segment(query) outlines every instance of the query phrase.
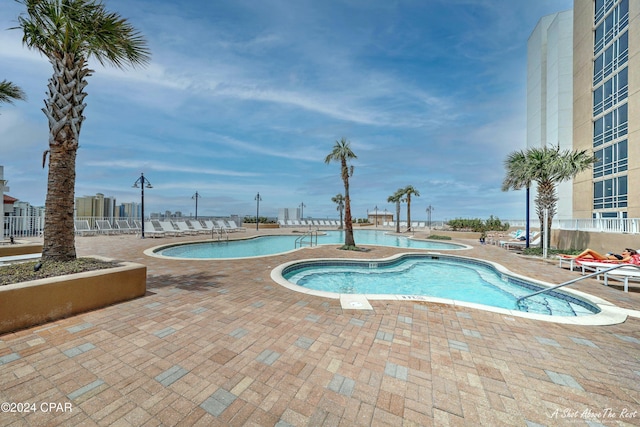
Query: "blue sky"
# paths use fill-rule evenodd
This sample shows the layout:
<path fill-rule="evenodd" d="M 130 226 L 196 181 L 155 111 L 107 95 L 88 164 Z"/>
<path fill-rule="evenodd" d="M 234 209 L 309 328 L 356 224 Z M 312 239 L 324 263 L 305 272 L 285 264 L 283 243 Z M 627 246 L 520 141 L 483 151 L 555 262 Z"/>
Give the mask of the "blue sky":
<path fill-rule="evenodd" d="M 386 198 L 405 185 L 413 185 L 421 195 L 412 199 L 412 220 L 426 220 L 426 206 L 433 206 L 432 219 L 487 218 L 515 219 L 524 217 L 524 192 L 501 192 L 506 154 L 526 147 L 526 43 L 540 16 L 572 8 L 571 0 L 341 0 L 225 0 L 221 1 L 105 0 L 107 9 L 120 13 L 147 37 L 153 58 L 146 68 L 121 71 L 89 61 L 95 72 L 88 80 L 85 116 L 77 159 L 76 196 L 100 194 L 116 197 L 118 202 L 140 201 L 140 191 L 130 187 L 143 171 L 155 188 L 145 191 L 145 212 L 180 211 L 187 215 L 195 211 L 194 193 L 199 193 L 198 215 L 256 215 L 255 194 L 261 194 L 260 215 L 276 216 L 278 208 L 305 206 L 304 216 L 337 218 L 336 206 L 329 199 L 343 191 L 338 164 L 323 163 L 337 139 L 347 137 L 357 158 L 350 188 L 354 217 L 365 217 L 368 209 L 395 211 Z M 45 204 L 47 173 L 41 166 L 42 152 L 47 149 L 48 129 L 42 106 L 51 67 L 46 59 L 22 46 L 20 30 L 3 30 L 14 26 L 22 5 L 4 0 L 0 6 L 0 80 L 7 79 L 24 88 L 29 100 L 0 107 L 0 159 L 12 196 L 35 205 Z"/>

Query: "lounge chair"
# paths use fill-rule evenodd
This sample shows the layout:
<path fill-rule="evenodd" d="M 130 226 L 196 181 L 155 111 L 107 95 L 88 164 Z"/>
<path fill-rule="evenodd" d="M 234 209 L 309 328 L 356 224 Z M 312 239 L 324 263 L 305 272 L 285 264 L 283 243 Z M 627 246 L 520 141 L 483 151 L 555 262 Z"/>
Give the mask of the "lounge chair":
<path fill-rule="evenodd" d="M 6 265 L 30 261 L 41 258 L 41 253 L 33 253 L 29 254 L 25 254 L 8 256 L 4 256 L 0 257 L 0 265 Z"/>
<path fill-rule="evenodd" d="M 92 229 L 91 228 L 89 224 L 88 220 L 74 220 L 74 225 L 75 233 L 81 236 L 90 235 L 95 235 L 96 231 Z"/>
<path fill-rule="evenodd" d="M 187 222 L 191 227 L 195 231 L 200 234 L 207 234 L 211 232 L 211 229 L 204 228 L 201 222 L 197 220 L 188 220 Z"/>
<path fill-rule="evenodd" d="M 286 224 L 284 220 L 278 220 L 278 223 L 280 227 L 286 227 Z"/>
<path fill-rule="evenodd" d="M 604 272 L 604 285 L 608 286 L 609 279 L 617 280 L 623 282 L 624 286 L 624 292 L 628 292 L 629 280 L 640 280 L 640 266 L 631 264 L 628 266 L 620 267 L 616 269 L 609 271 Z"/>
<path fill-rule="evenodd" d="M 247 228 L 243 227 L 239 227 L 235 222 L 236 221 L 228 220 L 230 221 L 226 221 L 226 223 L 228 227 L 229 230 L 234 232 L 238 231 L 239 232 L 245 232 Z"/>
<path fill-rule="evenodd" d="M 128 222 L 125 220 L 116 220 L 116 226 L 118 231 L 122 233 L 129 234 L 133 233 L 136 231 L 130 227 Z"/>
<path fill-rule="evenodd" d="M 96 220 L 96 225 L 99 232 L 103 234 L 109 234 L 107 235 L 116 234 L 118 230 L 114 230 L 111 226 L 110 222 L 106 220 Z"/>
<path fill-rule="evenodd" d="M 184 235 L 195 235 L 199 233 L 194 229 L 192 228 L 184 221 L 174 221 L 176 222 L 171 221 L 175 228 L 176 228 Z"/>
<path fill-rule="evenodd" d="M 144 230 L 145 235 L 153 238 L 160 237 L 165 237 L 166 233 L 159 224 L 159 221 L 147 221 L 142 224 L 141 230 Z"/>
<path fill-rule="evenodd" d="M 526 246 L 526 241 L 522 240 L 523 241 L 504 242 L 503 247 L 508 250 L 510 249 L 521 248 L 525 248 Z M 530 246 L 535 246 L 540 244 L 541 237 L 539 234 L 538 237 L 533 240 L 529 242 Z"/>
<path fill-rule="evenodd" d="M 184 233 L 176 228 L 171 222 L 166 221 L 162 221 L 152 220 L 151 222 L 155 228 L 159 231 L 163 231 L 167 235 L 176 237 L 184 235 Z"/>

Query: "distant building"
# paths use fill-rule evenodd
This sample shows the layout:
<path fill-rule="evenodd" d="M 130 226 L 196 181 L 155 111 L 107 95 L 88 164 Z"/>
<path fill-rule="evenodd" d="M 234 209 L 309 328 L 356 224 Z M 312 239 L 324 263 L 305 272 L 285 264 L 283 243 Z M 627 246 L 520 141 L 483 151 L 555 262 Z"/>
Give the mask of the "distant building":
<path fill-rule="evenodd" d="M 279 208 L 278 211 L 278 221 L 298 220 L 302 219 L 301 216 L 301 212 L 299 208 Z"/>
<path fill-rule="evenodd" d="M 380 211 L 377 212 L 373 211 L 368 211 L 368 222 L 373 224 L 376 226 L 380 226 L 385 224 L 383 223 L 392 222 L 393 220 L 393 214 L 388 212 Z"/>
<path fill-rule="evenodd" d="M 94 196 L 89 196 L 77 197 L 75 200 L 75 205 L 76 217 L 114 218 L 119 217 L 120 210 L 116 208 L 116 199 L 112 197 L 105 197 L 103 193 L 98 193 Z"/>

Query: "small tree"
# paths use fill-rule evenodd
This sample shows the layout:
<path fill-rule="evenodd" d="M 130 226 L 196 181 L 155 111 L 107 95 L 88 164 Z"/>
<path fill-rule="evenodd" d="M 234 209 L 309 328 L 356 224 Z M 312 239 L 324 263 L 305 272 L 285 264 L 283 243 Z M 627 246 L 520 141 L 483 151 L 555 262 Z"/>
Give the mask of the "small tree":
<path fill-rule="evenodd" d="M 396 209 L 396 219 L 395 223 L 396 233 L 400 233 L 400 204 L 402 200 L 403 196 L 403 189 L 398 189 L 396 192 L 388 197 L 387 202 L 391 203 L 395 203 Z"/>
<path fill-rule="evenodd" d="M 578 151 L 565 150 L 561 151 L 559 146 L 539 148 L 531 148 L 524 151 L 516 151 L 509 154 L 505 161 L 506 174 L 502 186 L 502 191 L 515 190 L 530 187 L 531 182 L 537 182 L 536 210 L 540 221 L 542 234 L 541 243 L 545 241 L 550 244 L 551 224 L 556 211 L 557 198 L 556 193 L 556 184 L 571 179 L 581 172 L 591 167 L 598 159 L 586 150 Z M 548 213 L 547 230 L 543 226 L 545 209 Z"/>
<path fill-rule="evenodd" d="M 335 160 L 341 163 L 341 176 L 344 185 L 345 223 L 345 248 L 355 248 L 355 242 L 353 232 L 353 227 L 350 204 L 349 179 L 353 174 L 354 167 L 348 164 L 349 160 L 358 158 L 351 149 L 350 142 L 343 138 L 339 141 L 336 141 L 332 151 L 325 159 L 325 163 L 328 164 Z"/>
<path fill-rule="evenodd" d="M 331 201 L 337 204 L 336 210 L 339 212 L 340 220 L 339 229 L 341 230 L 344 228 L 343 225 L 344 199 L 343 194 L 339 193 L 336 196 L 332 197 Z"/>
<path fill-rule="evenodd" d="M 408 184 L 402 191 L 403 196 L 403 200 L 407 202 L 407 231 L 412 230 L 411 223 L 411 199 L 412 195 L 419 197 L 420 195 L 419 191 L 412 186 Z"/>

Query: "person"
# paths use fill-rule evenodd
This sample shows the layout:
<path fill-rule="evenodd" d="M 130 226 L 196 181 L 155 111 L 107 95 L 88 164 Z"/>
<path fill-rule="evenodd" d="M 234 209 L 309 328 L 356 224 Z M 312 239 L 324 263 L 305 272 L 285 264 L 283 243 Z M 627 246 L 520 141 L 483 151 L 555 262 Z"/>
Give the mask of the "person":
<path fill-rule="evenodd" d="M 634 256 L 638 254 L 636 250 L 625 248 L 621 254 L 607 253 L 605 256 L 593 250 L 588 248 L 581 253 L 573 257 L 578 258 L 600 260 L 628 261 Z"/>

